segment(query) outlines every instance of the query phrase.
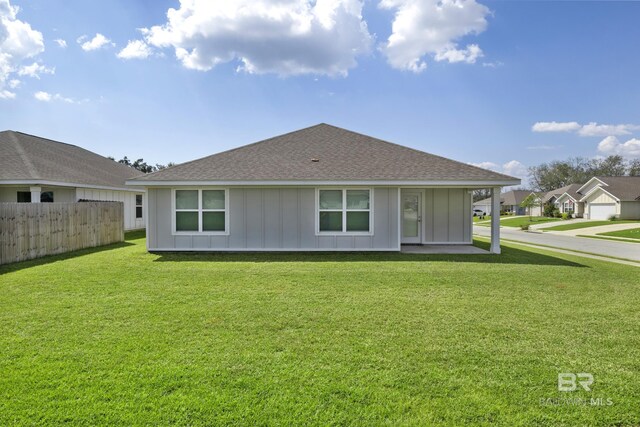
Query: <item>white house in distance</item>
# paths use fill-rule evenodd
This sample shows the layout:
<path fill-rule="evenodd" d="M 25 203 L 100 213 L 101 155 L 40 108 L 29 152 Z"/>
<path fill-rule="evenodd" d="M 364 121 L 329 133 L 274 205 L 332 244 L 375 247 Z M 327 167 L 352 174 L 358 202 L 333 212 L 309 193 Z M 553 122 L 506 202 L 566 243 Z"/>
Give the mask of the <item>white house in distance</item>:
<path fill-rule="evenodd" d="M 620 219 L 640 219 L 640 176 L 604 177 L 600 176 L 591 179 L 577 190 L 581 196 L 580 202 L 584 203 L 584 217 L 590 219 L 609 219 L 612 215 Z"/>
<path fill-rule="evenodd" d="M 542 216 L 542 203 L 539 195 L 529 190 L 511 190 L 500 195 L 500 211 L 508 214 L 517 215 L 521 215 Z M 473 203 L 473 210 L 477 209 L 483 211 L 487 216 L 492 214 L 491 198 L 487 198 Z M 524 208 L 519 205 L 531 194 L 533 194 L 536 198 L 538 205 L 530 208 Z"/>
<path fill-rule="evenodd" d="M 470 245 L 472 241 L 472 192 L 477 188 L 493 188 L 493 206 L 499 211 L 500 187 L 520 184 L 519 179 L 419 151 L 325 124 L 320 124 L 128 180 L 127 185 L 146 187 L 148 196 L 147 245 L 149 251 L 399 251 L 403 245 L 457 244 Z M 500 253 L 498 216 L 492 219 L 492 252 Z"/>
<path fill-rule="evenodd" d="M 125 215 L 124 221 L 126 230 L 145 228 L 145 191 L 143 187 L 129 187 L 125 185 L 126 180 L 141 175 L 139 171 L 79 147 L 15 131 L 2 131 L 0 135 L 0 203 L 30 203 L 53 202 L 71 203 L 82 200 L 123 202 Z"/>

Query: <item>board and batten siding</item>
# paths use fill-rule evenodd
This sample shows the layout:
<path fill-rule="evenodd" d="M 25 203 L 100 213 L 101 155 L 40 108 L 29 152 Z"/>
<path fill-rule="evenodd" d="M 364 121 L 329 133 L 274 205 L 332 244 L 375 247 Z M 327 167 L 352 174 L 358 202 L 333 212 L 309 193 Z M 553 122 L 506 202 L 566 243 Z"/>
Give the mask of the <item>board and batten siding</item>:
<path fill-rule="evenodd" d="M 148 213 L 147 236 L 149 250 L 292 250 L 381 250 L 398 251 L 399 218 L 398 189 L 393 187 L 374 187 L 372 213 L 374 217 L 372 235 L 352 236 L 328 236 L 316 235 L 316 210 L 315 187 L 292 187 L 270 188 L 248 187 L 230 187 L 228 194 L 229 235 L 174 235 L 172 229 L 172 190 L 168 188 L 147 188 Z"/>
<path fill-rule="evenodd" d="M 423 243 L 428 244 L 449 243 L 472 243 L 472 200 L 468 189 L 460 188 L 426 188 L 424 192 L 422 223 L 423 231 Z"/>
<path fill-rule="evenodd" d="M 124 203 L 124 210 L 125 230 L 130 230 L 141 229 L 145 227 L 144 216 L 144 211 L 146 208 L 146 202 L 143 189 L 138 193 L 130 191 L 110 190 L 86 188 L 76 188 L 75 193 L 77 200 L 108 201 L 116 201 Z M 136 194 L 143 194 L 143 218 L 136 218 Z"/>

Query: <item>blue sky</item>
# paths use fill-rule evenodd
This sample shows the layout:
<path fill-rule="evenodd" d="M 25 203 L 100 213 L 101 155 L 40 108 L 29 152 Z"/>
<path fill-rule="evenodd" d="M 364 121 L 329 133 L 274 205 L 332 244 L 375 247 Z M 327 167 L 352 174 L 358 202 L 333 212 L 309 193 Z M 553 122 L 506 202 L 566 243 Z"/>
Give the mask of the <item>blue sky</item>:
<path fill-rule="evenodd" d="M 640 2 L 444 1 L 449 13 L 432 0 L 319 0 L 254 0 L 255 11 L 237 13 L 247 0 L 227 1 L 223 16 L 216 6 L 203 6 L 201 1 L 108 1 L 0 0 L 0 15 L 6 28 L 31 27 L 22 34 L 0 31 L 0 87 L 0 129 L 13 129 L 78 145 L 104 155 L 145 159 L 152 163 L 182 162 L 321 122 L 325 122 L 451 158 L 522 176 L 527 165 L 574 156 L 592 157 L 618 153 L 628 158 L 640 157 Z M 173 20 L 167 18 L 168 8 L 179 9 Z M 137 41 L 127 55 L 121 53 L 130 41 Z M 176 48 L 187 52 L 177 59 Z M 321 2 L 328 15 L 316 8 Z M 18 37 L 31 38 L 32 46 Z"/>

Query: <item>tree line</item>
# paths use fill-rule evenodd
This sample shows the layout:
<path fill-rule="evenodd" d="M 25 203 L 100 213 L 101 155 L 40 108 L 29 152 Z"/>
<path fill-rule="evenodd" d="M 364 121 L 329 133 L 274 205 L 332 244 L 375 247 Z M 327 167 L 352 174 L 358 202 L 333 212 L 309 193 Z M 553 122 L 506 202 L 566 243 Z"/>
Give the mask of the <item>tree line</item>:
<path fill-rule="evenodd" d="M 126 156 L 116 162 L 126 165 L 144 173 L 150 173 L 158 171 L 176 165 L 172 161 L 165 165 L 161 164 L 150 165 L 141 158 L 134 161 L 131 160 Z M 114 157 L 107 157 L 110 159 L 116 161 Z"/>
<path fill-rule="evenodd" d="M 625 161 L 623 157 L 618 155 L 613 155 L 605 158 L 589 159 L 578 157 L 560 161 L 557 160 L 541 164 L 537 166 L 533 166 L 528 169 L 530 182 L 533 190 L 540 192 L 546 192 L 572 184 L 583 184 L 595 176 L 640 176 L 640 159 L 636 159 Z"/>

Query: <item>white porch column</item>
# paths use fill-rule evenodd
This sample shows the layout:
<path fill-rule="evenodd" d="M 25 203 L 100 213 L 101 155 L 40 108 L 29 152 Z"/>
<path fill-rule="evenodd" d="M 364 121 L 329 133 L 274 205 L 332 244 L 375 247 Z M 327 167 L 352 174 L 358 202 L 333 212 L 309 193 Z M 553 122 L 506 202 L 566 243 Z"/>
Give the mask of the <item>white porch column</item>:
<path fill-rule="evenodd" d="M 491 194 L 491 241 L 490 252 L 496 254 L 501 254 L 500 243 L 500 201 L 501 187 L 493 187 Z"/>
<path fill-rule="evenodd" d="M 41 187 L 30 187 L 31 197 L 31 203 L 40 203 L 41 201 Z"/>

